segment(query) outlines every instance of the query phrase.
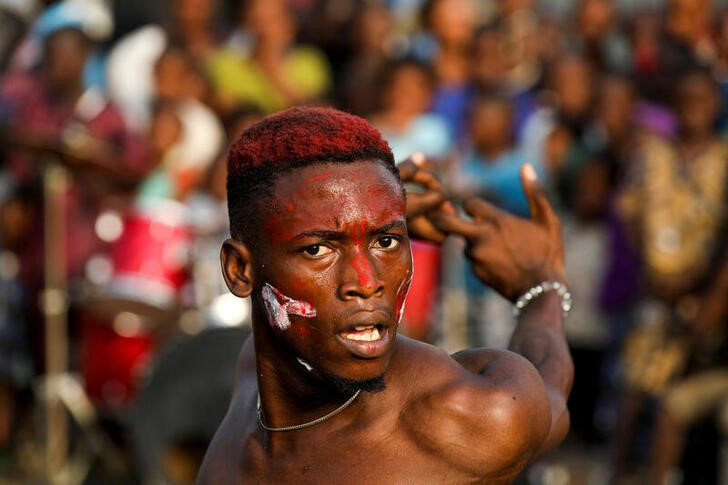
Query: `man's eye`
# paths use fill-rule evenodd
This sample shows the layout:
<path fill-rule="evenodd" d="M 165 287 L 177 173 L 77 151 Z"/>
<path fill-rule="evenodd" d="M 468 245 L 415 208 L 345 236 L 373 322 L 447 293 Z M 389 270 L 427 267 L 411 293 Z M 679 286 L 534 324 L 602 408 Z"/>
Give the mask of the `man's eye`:
<path fill-rule="evenodd" d="M 312 245 L 307 247 L 303 248 L 303 252 L 308 256 L 319 257 L 327 254 L 331 252 L 331 249 L 323 245 Z"/>
<path fill-rule="evenodd" d="M 378 239 L 374 247 L 385 249 L 392 249 L 396 248 L 399 244 L 399 240 L 394 237 L 390 236 L 385 236 Z"/>

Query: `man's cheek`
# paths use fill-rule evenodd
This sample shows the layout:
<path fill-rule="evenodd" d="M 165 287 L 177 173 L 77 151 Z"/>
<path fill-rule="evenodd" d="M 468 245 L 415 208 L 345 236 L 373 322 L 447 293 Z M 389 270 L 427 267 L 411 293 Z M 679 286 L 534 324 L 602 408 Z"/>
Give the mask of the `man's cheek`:
<path fill-rule="evenodd" d="M 308 319 L 316 318 L 317 314 L 315 307 L 308 301 L 294 299 L 287 296 L 270 284 L 266 283 L 261 291 L 261 295 L 264 302 L 270 325 L 283 331 L 289 329 L 291 326 L 289 315 L 299 316 Z"/>

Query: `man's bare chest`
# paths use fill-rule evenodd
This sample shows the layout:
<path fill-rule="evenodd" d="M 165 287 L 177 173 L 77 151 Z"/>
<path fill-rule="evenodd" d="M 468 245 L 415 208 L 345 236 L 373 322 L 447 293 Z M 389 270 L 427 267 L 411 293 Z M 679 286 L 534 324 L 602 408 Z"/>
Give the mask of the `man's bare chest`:
<path fill-rule="evenodd" d="M 471 481 L 440 456 L 399 433 L 395 432 L 388 436 L 378 437 L 369 434 L 353 435 L 348 437 L 311 442 L 309 446 L 278 454 L 271 454 L 257 444 L 249 441 L 244 450 L 241 462 L 242 483 L 294 483 L 298 484 L 339 483 L 350 485 L 368 483 L 458 483 Z"/>

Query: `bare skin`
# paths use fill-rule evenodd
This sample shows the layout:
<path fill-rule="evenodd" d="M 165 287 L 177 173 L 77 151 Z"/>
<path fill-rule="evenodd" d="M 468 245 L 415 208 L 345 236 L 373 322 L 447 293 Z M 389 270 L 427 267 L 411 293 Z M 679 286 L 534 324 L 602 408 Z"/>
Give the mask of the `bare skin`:
<path fill-rule="evenodd" d="M 396 335 L 398 318 L 412 271 L 407 222 L 419 220 L 413 233 L 429 234 L 439 241 L 444 233 L 465 237 L 475 273 L 512 299 L 542 280 L 563 280 L 563 262 L 559 224 L 536 180 L 522 175 L 534 217 L 530 222 L 512 217 L 479 200 L 466 205 L 474 220 L 459 219 L 436 193 L 437 183 L 410 165 L 403 173 L 403 180 L 418 180 L 426 186 L 425 194 L 409 194 L 406 201 L 394 176 L 376 161 L 348 164 L 322 164 L 298 169 L 276 181 L 272 200 L 263 211 L 260 244 L 250 245 L 228 239 L 222 250 L 223 271 L 231 291 L 241 297 L 252 295 L 254 335 L 241 350 L 236 386 L 230 407 L 205 457 L 197 483 L 509 483 L 527 463 L 562 440 L 568 429 L 566 401 L 574 373 L 564 337 L 558 295 L 546 294 L 529 305 L 521 317 L 508 352 L 474 348 L 450 356 L 440 349 Z M 324 373 L 360 382 L 383 375 L 387 387 L 377 392 L 364 392 L 342 412 L 315 426 L 288 432 L 264 431 L 256 418 L 256 400 L 259 392 L 266 426 L 278 427 L 306 423 L 329 413 L 351 397 L 333 390 Z M 318 314 L 312 319 L 289 315 L 292 325 L 285 331 L 269 323 L 259 290 L 267 282 L 291 298 L 312 303 Z M 375 342 L 355 343 L 345 341 L 354 324 L 375 324 L 381 337 Z M 308 371 L 296 359 L 303 359 L 314 368 Z"/>

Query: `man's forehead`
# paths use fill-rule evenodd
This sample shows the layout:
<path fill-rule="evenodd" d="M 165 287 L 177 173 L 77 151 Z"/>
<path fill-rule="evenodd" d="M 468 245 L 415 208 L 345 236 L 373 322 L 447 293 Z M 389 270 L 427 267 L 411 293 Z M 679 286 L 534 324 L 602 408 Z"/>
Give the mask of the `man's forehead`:
<path fill-rule="evenodd" d="M 317 164 L 296 169 L 278 178 L 273 191 L 274 203 L 292 199 L 298 199 L 305 198 L 308 203 L 333 199 L 338 202 L 344 203 L 355 199 L 363 194 L 369 195 L 371 199 L 389 199 L 402 197 L 401 185 L 392 173 L 379 162 L 371 161 L 350 163 L 335 163 Z"/>
<path fill-rule="evenodd" d="M 384 166 L 383 162 L 376 160 L 364 160 L 353 162 L 322 162 L 294 169 L 281 176 L 277 180 L 274 188 L 277 195 L 281 196 L 286 194 L 320 189 L 337 191 L 342 187 L 348 187 L 355 184 L 380 185 L 396 187 L 398 182 L 393 173 Z"/>
<path fill-rule="evenodd" d="M 289 234 L 302 231 L 319 229 L 336 230 L 348 230 L 353 226 L 359 228 L 376 227 L 404 217 L 404 198 L 400 184 L 393 174 L 379 162 L 362 162 L 347 164 L 322 164 L 299 169 L 279 178 L 274 187 L 269 224 L 265 224 L 270 230 L 274 227 L 280 232 L 282 223 L 288 226 L 285 232 Z"/>

